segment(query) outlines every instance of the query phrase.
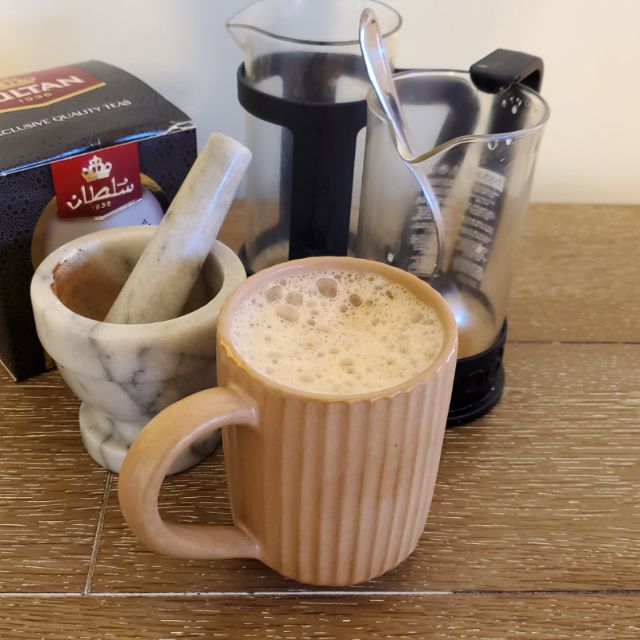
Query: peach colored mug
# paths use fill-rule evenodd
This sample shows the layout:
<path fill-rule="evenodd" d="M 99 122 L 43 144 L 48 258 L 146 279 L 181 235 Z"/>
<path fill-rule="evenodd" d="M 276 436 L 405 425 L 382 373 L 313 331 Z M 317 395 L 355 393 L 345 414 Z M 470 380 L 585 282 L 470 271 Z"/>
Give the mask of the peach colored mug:
<path fill-rule="evenodd" d="M 455 320 L 444 299 L 435 290 L 412 275 L 385 264 L 352 258 L 318 257 L 289 262 L 260 272 L 236 289 L 223 306 L 217 325 L 217 366 L 219 387 L 199 392 L 168 407 L 148 423 L 130 449 L 119 477 L 119 498 L 124 517 L 136 535 L 150 548 L 170 556 L 196 559 L 257 558 L 281 574 L 302 582 L 324 585 L 350 585 L 376 577 L 400 564 L 415 548 L 425 524 L 435 484 L 456 363 L 457 340 Z M 321 270 L 329 267 L 378 273 L 404 286 L 435 309 L 444 327 L 443 349 L 433 363 L 409 381 L 385 390 L 347 396 L 312 393 L 280 385 L 250 367 L 240 356 L 229 338 L 232 319 L 244 300 L 264 284 L 304 270 Z M 181 524 L 163 521 L 158 510 L 158 496 L 164 476 L 180 453 L 211 432 L 223 428 L 223 439 L 233 526 Z"/>

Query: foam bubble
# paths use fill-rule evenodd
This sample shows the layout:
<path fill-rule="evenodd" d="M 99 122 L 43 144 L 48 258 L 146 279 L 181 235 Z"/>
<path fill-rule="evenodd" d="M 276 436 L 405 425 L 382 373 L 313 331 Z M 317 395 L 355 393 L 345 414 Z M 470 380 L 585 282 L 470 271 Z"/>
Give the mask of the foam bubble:
<path fill-rule="evenodd" d="M 279 318 L 288 322 L 293 323 L 297 322 L 300 316 L 299 312 L 297 308 L 290 304 L 281 304 L 276 307 L 276 313 Z"/>
<path fill-rule="evenodd" d="M 326 298 L 335 298 L 337 294 L 338 287 L 338 283 L 334 278 L 326 277 L 321 277 L 316 280 L 316 285 L 320 294 Z"/>
<path fill-rule="evenodd" d="M 434 310 L 420 301 L 407 289 L 379 275 L 345 270 L 329 270 L 303 273 L 266 285 L 245 302 L 235 315 L 232 327 L 232 338 L 236 348 L 252 367 L 280 383 L 293 388 L 321 393 L 356 394 L 388 388 L 411 378 L 432 363 L 442 348 L 443 328 Z M 261 308 L 255 300 L 263 301 Z"/>
<path fill-rule="evenodd" d="M 300 306 L 303 302 L 304 298 L 302 294 L 298 291 L 291 291 L 287 293 L 286 298 L 287 303 L 294 306 Z"/>
<path fill-rule="evenodd" d="M 283 295 L 283 291 L 281 285 L 274 285 L 265 291 L 264 294 L 267 300 L 274 302 L 281 299 Z M 251 301 L 255 302 L 255 298 Z"/>

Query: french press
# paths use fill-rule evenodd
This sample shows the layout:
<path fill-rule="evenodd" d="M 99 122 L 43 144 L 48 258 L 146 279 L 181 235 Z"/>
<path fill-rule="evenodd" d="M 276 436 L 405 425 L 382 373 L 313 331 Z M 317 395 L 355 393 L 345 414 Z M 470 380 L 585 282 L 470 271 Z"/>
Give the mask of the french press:
<path fill-rule="evenodd" d="M 249 225 L 241 255 L 248 271 L 253 272 L 286 260 L 314 255 L 346 255 L 350 239 L 355 238 L 364 138 L 357 135 L 365 127 L 367 116 L 366 98 L 369 82 L 359 48 L 357 28 L 359 15 L 364 8 L 375 8 L 387 49 L 393 51 L 396 34 L 401 25 L 401 17 L 395 10 L 376 0 L 297 0 L 259 0 L 230 19 L 226 26 L 244 53 L 244 62 L 237 72 L 238 98 L 247 113 L 246 141 L 254 155 L 246 177 L 245 203 Z"/>
<path fill-rule="evenodd" d="M 499 401 L 504 385 L 503 351 L 506 338 L 507 305 L 518 241 L 526 213 L 537 152 L 550 109 L 538 92 L 543 72 L 542 59 L 519 52 L 498 50 L 472 66 L 469 72 L 446 70 L 396 72 L 393 77 L 400 104 L 418 152 L 416 157 L 406 159 L 373 92 L 369 93 L 365 157 L 356 250 L 357 256 L 387 262 L 427 280 L 446 297 L 455 315 L 459 334 L 459 352 L 448 424 L 462 424 L 483 415 Z"/>

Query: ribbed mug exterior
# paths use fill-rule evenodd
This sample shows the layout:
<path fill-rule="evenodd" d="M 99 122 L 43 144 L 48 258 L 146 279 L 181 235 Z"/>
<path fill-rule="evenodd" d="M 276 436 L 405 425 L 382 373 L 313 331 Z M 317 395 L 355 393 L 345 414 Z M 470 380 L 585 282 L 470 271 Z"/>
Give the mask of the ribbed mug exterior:
<path fill-rule="evenodd" d="M 324 585 L 347 585 L 366 581 L 395 567 L 415 549 L 426 521 L 435 486 L 456 360 L 454 351 L 430 378 L 389 396 L 357 401 L 321 401 L 270 389 L 232 358 L 222 343 L 218 351 L 219 383 L 239 389 L 251 397 L 257 407 L 259 427 L 252 430 L 241 425 L 225 427 L 223 439 L 233 521 L 259 543 L 259 559 L 281 574 L 305 583 Z"/>

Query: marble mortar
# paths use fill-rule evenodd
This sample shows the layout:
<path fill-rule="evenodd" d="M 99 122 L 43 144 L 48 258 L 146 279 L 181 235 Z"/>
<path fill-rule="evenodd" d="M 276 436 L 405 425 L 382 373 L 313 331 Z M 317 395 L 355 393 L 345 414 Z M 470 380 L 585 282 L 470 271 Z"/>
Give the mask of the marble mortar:
<path fill-rule="evenodd" d="M 102 321 L 154 232 L 155 227 L 141 226 L 106 229 L 71 241 L 50 254 L 38 267 L 31 283 L 31 298 L 38 335 L 43 346 L 54 359 L 63 378 L 82 401 L 79 417 L 82 440 L 89 455 L 99 464 L 114 472 L 119 472 L 127 450 L 146 423 L 162 409 L 183 397 L 216 384 L 215 341 L 217 318 L 224 299 L 247 278 L 242 264 L 233 251 L 218 241 L 214 243 L 180 316 L 170 320 L 141 324 L 115 324 Z M 171 468 L 170 473 L 181 471 L 203 460 L 217 445 L 217 438 L 196 443 Z"/>

